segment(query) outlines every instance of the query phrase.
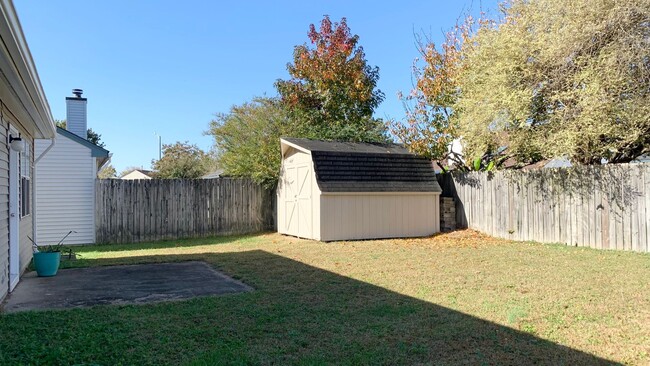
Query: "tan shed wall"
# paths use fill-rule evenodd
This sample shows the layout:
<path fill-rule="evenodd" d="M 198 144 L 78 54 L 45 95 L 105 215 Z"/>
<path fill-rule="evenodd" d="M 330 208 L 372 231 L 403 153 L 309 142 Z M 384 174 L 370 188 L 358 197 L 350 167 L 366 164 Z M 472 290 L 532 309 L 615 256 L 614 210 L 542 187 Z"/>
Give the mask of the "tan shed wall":
<path fill-rule="evenodd" d="M 395 238 L 400 237 L 419 237 L 431 235 L 440 231 L 439 193 L 349 193 L 345 194 L 327 194 L 321 195 L 320 200 L 321 233 L 320 240 L 327 241 L 364 239 Z"/>
<path fill-rule="evenodd" d="M 316 173 L 312 173 L 312 180 L 313 178 L 312 187 L 312 208 L 313 212 L 312 216 L 313 220 L 313 234 L 312 239 L 317 240 L 322 240 L 322 233 L 321 220 L 322 214 L 321 210 L 322 206 L 320 198 L 321 197 L 321 193 L 318 187 L 315 174 Z M 313 166 L 311 171 L 313 172 Z"/>
<path fill-rule="evenodd" d="M 289 148 L 286 153 L 282 163 L 280 178 L 280 183 L 277 190 L 277 213 L 278 233 L 302 237 L 310 239 L 320 240 L 320 202 L 317 198 L 319 197 L 320 193 L 315 177 L 313 163 L 310 154 L 298 150 L 294 148 Z M 285 202 L 288 198 L 284 179 L 286 179 L 286 167 L 293 165 L 300 165 L 303 164 L 308 164 L 311 170 L 309 178 L 311 197 L 311 231 L 309 235 L 301 235 L 287 227 L 285 207 Z"/>

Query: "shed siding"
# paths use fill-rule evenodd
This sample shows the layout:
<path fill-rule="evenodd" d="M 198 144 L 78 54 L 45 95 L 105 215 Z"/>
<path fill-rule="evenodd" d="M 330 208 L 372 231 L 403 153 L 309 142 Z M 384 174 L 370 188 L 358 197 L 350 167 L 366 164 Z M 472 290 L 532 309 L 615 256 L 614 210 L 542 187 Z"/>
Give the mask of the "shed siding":
<path fill-rule="evenodd" d="M 9 236 L 8 234 L 9 228 L 9 152 L 7 144 L 7 138 L 8 124 L 3 118 L 0 122 L 0 301 L 4 298 L 8 292 L 9 288 Z"/>
<path fill-rule="evenodd" d="M 312 181 L 312 211 L 313 209 L 312 217 L 312 221 L 313 233 L 312 238 L 316 240 L 322 240 L 321 225 L 321 213 L 321 192 L 319 189 L 314 170 L 313 163 L 312 164 L 312 175 L 311 173 Z"/>
<path fill-rule="evenodd" d="M 91 155 L 91 149 L 57 133 L 55 146 L 39 161 L 35 171 L 36 225 L 36 239 L 39 244 L 49 244 L 56 243 L 71 230 L 77 231 L 66 239 L 66 244 L 81 244 L 94 243 L 95 239 L 94 204 L 94 184 L 96 176 L 94 159 Z M 50 140 L 37 140 L 35 156 L 39 156 L 50 144 Z"/>
<path fill-rule="evenodd" d="M 290 197 L 287 197 L 287 190 L 284 184 L 279 185 L 277 192 L 278 200 L 278 230 L 280 233 L 305 237 L 312 239 L 320 240 L 320 202 L 318 199 L 320 192 L 315 177 L 313 163 L 309 154 L 290 148 L 285 155 L 282 165 L 280 179 L 282 183 L 286 177 L 286 168 L 297 165 L 306 165 L 310 167 L 309 182 L 311 195 L 310 220 L 310 226 L 311 234 L 307 236 L 300 235 L 295 229 L 287 228 L 287 220 L 286 216 L 285 201 Z"/>
<path fill-rule="evenodd" d="M 345 240 L 428 236 L 440 231 L 439 214 L 439 193 L 412 193 L 390 194 L 356 193 L 354 194 L 328 194 L 320 196 L 321 228 L 320 240 L 326 241 Z"/>

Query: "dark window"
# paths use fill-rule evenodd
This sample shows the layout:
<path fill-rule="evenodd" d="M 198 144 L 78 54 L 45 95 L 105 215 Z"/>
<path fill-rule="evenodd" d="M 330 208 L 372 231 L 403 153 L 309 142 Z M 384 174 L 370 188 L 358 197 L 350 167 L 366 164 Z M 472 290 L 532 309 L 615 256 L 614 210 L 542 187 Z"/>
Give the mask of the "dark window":
<path fill-rule="evenodd" d="M 24 149 L 20 154 L 20 177 L 19 196 L 20 218 L 31 214 L 31 145 L 26 142 Z"/>
<path fill-rule="evenodd" d="M 31 214 L 30 199 L 31 185 L 30 178 L 26 177 L 21 177 L 21 183 L 20 187 L 21 193 L 20 197 L 21 203 L 21 217 L 23 217 Z"/>

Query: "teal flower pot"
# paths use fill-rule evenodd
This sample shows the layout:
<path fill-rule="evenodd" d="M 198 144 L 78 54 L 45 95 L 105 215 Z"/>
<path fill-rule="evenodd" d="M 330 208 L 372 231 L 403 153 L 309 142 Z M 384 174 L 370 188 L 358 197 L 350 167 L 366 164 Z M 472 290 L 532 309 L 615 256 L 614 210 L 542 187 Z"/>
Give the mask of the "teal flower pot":
<path fill-rule="evenodd" d="M 38 276 L 43 277 L 48 277 L 56 275 L 60 264 L 61 256 L 61 252 L 39 252 L 33 254 L 34 266 Z"/>

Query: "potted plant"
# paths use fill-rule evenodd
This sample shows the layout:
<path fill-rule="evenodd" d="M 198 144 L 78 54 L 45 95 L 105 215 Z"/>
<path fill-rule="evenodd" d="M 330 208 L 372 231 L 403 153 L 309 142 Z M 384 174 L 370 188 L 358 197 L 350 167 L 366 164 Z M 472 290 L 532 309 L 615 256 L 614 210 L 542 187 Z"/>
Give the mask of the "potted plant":
<path fill-rule="evenodd" d="M 38 276 L 43 277 L 48 277 L 56 275 L 61 261 L 61 251 L 64 240 L 71 234 L 77 231 L 70 230 L 56 245 L 47 245 L 39 246 L 32 238 L 28 237 L 28 238 L 33 244 L 33 263 Z"/>

